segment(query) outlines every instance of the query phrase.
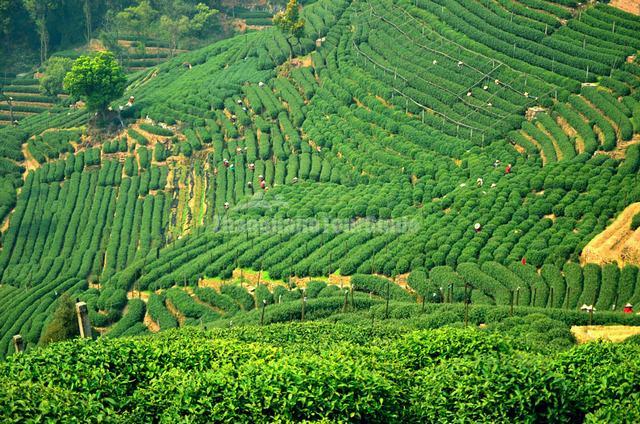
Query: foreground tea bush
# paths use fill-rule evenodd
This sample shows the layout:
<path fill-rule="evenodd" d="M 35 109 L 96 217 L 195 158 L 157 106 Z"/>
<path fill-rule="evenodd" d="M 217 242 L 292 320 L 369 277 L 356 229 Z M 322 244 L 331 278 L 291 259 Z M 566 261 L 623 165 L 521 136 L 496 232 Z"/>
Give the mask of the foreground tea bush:
<path fill-rule="evenodd" d="M 73 420 L 143 422 L 271 422 L 275 421 L 428 422 L 582 422 L 590 412 L 590 420 L 616 416 L 615 405 L 640 389 L 640 380 L 633 371 L 638 370 L 640 346 L 632 344 L 595 344 L 576 347 L 551 356 L 520 351 L 521 341 L 483 330 L 447 328 L 415 332 L 400 325 L 350 325 L 313 322 L 309 323 L 209 330 L 194 329 L 171 330 L 152 337 L 69 341 L 12 357 L 0 365 L 0 419 L 4 422 Z"/>

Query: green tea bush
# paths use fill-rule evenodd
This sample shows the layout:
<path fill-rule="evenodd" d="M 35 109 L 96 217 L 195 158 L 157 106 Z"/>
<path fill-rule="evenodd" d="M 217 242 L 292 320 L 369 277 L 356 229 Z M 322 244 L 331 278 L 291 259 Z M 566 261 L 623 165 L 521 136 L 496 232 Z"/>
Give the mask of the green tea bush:
<path fill-rule="evenodd" d="M 248 293 L 246 289 L 237 285 L 228 284 L 221 286 L 220 293 L 226 295 L 234 300 L 234 301 L 242 310 L 247 311 L 251 310 L 255 308 L 255 299 Z"/>
<path fill-rule="evenodd" d="M 239 311 L 240 308 L 236 302 L 230 296 L 223 294 L 219 293 L 213 289 L 205 287 L 199 287 L 194 290 L 195 295 L 201 300 L 216 308 L 218 308 L 228 314 L 233 314 Z"/>
<path fill-rule="evenodd" d="M 161 330 L 165 330 L 178 327 L 178 323 L 174 316 L 169 312 L 165 305 L 163 296 L 153 293 L 152 292 L 147 303 L 147 309 L 150 316 L 159 326 Z"/>
<path fill-rule="evenodd" d="M 141 123 L 139 126 L 141 130 L 142 130 L 151 134 L 167 137 L 170 137 L 174 135 L 173 131 L 171 131 L 171 130 L 154 125 L 145 123 Z"/>
<path fill-rule="evenodd" d="M 351 277 L 351 282 L 353 289 L 359 291 L 367 293 L 372 293 L 378 296 L 385 298 L 389 295 L 389 299 L 407 301 L 414 301 L 414 299 L 411 295 L 389 280 L 380 277 L 356 274 Z"/>
<path fill-rule="evenodd" d="M 144 317 L 146 309 L 145 304 L 141 299 L 131 299 L 128 303 L 128 310 L 121 320 L 114 325 L 107 334 L 111 338 L 115 338 L 122 335 L 137 323 L 141 323 Z"/>

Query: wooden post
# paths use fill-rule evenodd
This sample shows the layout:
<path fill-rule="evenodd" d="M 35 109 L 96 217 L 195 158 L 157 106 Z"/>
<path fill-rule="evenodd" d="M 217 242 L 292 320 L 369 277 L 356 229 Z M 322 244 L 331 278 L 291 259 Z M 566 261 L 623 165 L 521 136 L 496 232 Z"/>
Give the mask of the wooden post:
<path fill-rule="evenodd" d="M 264 316 L 266 304 L 267 303 L 266 299 L 263 299 L 262 303 L 262 307 L 261 316 L 260 325 L 263 326 L 264 324 Z"/>
<path fill-rule="evenodd" d="M 352 311 L 353 310 L 355 310 L 354 297 L 353 286 L 350 286 L 351 304 Z"/>
<path fill-rule="evenodd" d="M 8 102 L 10 109 L 10 114 L 11 126 L 16 125 L 16 123 L 13 112 L 13 97 L 9 96 L 11 97 L 8 97 Z"/>
<path fill-rule="evenodd" d="M 19 334 L 18 334 L 13 336 L 13 338 L 12 338 L 15 350 L 16 353 L 20 353 L 24 352 L 25 347 L 24 345 L 24 341 L 21 335 Z"/>
<path fill-rule="evenodd" d="M 80 333 L 80 338 L 92 338 L 92 334 L 90 322 L 89 320 L 87 304 L 84 302 L 76 302 L 76 311 Z"/>
<path fill-rule="evenodd" d="M 534 287 L 533 291 L 533 295 L 531 305 L 534 306 L 535 306 L 535 302 L 536 298 L 537 288 Z"/>
<path fill-rule="evenodd" d="M 386 302 L 385 311 L 385 319 L 388 319 L 389 315 L 389 306 L 390 288 L 390 280 L 387 280 Z"/>
<path fill-rule="evenodd" d="M 301 309 L 301 322 L 304 322 L 305 311 L 306 297 L 303 290 L 302 302 Z"/>
<path fill-rule="evenodd" d="M 464 326 L 467 327 L 468 325 L 468 311 L 469 299 L 468 288 L 468 284 L 469 283 L 465 282 L 464 293 L 464 300 L 465 304 L 464 313 Z"/>
<path fill-rule="evenodd" d="M 346 313 L 348 302 L 348 297 L 349 291 L 347 290 L 345 290 L 345 294 L 344 299 L 343 308 L 342 312 L 345 313 Z"/>
<path fill-rule="evenodd" d="M 510 316 L 513 316 L 514 306 L 514 291 L 512 290 L 510 290 Z"/>

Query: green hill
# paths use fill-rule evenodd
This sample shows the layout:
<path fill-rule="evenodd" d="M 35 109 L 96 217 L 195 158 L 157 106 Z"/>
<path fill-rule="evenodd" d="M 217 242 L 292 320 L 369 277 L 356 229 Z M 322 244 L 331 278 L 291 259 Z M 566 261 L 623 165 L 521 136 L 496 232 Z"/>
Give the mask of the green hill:
<path fill-rule="evenodd" d="M 367 0 L 322 0 L 303 6 L 304 35 L 292 43 L 275 27 L 230 38 L 167 60 L 131 76 L 124 97 L 111 105 L 116 111 L 133 95 L 136 103 L 120 112 L 124 128 L 98 131 L 87 123 L 90 117 L 84 109 L 55 107 L 25 112 L 18 126 L 0 128 L 0 216 L 4 221 L 0 259 L 0 357 L 12 353 L 11 336 L 21 333 L 30 351 L 36 347 L 64 291 L 87 302 L 95 332 L 109 337 L 130 336 L 191 325 L 223 326 L 301 320 L 300 304 L 307 305 L 308 319 L 326 318 L 353 308 L 364 315 L 389 300 L 414 313 L 429 303 L 451 303 L 459 323 L 464 300 L 493 312 L 525 307 L 528 313 L 545 311 L 566 324 L 586 324 L 587 315 L 578 311 L 583 304 L 595 305 L 602 323 L 637 323 L 620 312 L 624 304 L 640 302 L 640 275 L 633 259 L 621 264 L 580 264 L 582 249 L 628 206 L 640 200 L 640 67 L 634 58 L 640 48 L 640 18 L 604 4 L 535 0 Z M 299 413 L 303 416 L 341 420 L 346 416 Z M 401 420 L 399 410 L 401 402 L 384 411 Z M 106 350 L 119 344 L 103 342 Z"/>

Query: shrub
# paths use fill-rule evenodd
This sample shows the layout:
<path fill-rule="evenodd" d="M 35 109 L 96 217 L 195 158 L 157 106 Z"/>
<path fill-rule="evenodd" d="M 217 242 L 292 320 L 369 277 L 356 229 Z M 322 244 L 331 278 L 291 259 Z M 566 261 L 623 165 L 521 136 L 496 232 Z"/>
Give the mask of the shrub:
<path fill-rule="evenodd" d="M 170 137 L 174 135 L 173 131 L 171 131 L 171 130 L 154 125 L 145 123 L 141 123 L 139 126 L 143 131 L 156 135 L 167 137 Z"/>
<path fill-rule="evenodd" d="M 108 337 L 113 338 L 119 337 L 136 324 L 141 323 L 144 317 L 146 308 L 144 302 L 139 299 L 131 299 L 128 303 L 128 310 L 121 320 L 114 325 L 107 334 Z"/>
<path fill-rule="evenodd" d="M 178 323 L 174 316 L 169 312 L 164 303 L 164 298 L 160 295 L 152 293 L 149 298 L 147 305 L 147 308 L 150 316 L 159 326 L 161 330 L 164 330 L 177 327 Z"/>
<path fill-rule="evenodd" d="M 389 299 L 413 302 L 415 299 L 408 293 L 398 285 L 384 278 L 371 275 L 354 274 L 351 278 L 351 284 L 354 290 L 361 291 L 367 293 L 372 293 L 378 296 L 385 298 L 387 297 L 387 292 L 388 290 Z"/>
<path fill-rule="evenodd" d="M 253 297 L 244 288 L 237 285 L 228 284 L 224 285 L 220 288 L 221 293 L 228 296 L 234 300 L 243 310 L 247 311 L 251 310 L 255 308 L 255 301 Z"/>

